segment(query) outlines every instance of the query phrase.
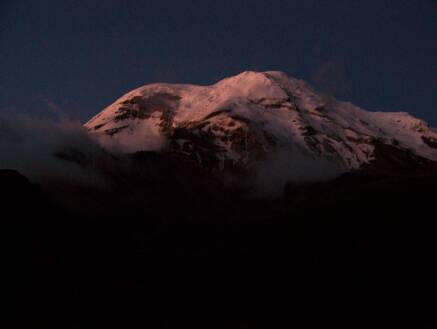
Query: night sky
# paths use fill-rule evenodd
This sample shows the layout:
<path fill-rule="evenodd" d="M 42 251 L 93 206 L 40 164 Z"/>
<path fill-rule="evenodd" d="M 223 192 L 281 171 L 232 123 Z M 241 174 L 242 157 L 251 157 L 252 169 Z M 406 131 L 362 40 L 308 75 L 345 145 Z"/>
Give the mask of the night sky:
<path fill-rule="evenodd" d="M 0 109 L 14 109 L 31 112 L 38 107 L 55 106 L 74 118 L 84 121 L 129 90 L 150 82 L 171 82 L 208 84 L 245 70 L 279 70 L 308 81 L 319 89 L 370 110 L 407 111 L 437 127 L 437 0 L 376 0 L 354 1 L 347 0 L 325 1 L 304 0 L 294 1 L 237 1 L 183 1 L 47 0 L 2 0 L 0 6 Z"/>

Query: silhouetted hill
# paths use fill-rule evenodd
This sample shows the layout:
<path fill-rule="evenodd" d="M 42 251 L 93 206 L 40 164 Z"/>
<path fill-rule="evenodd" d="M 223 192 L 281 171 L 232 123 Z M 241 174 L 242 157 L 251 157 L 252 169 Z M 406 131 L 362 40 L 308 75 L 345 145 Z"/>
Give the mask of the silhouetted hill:
<path fill-rule="evenodd" d="M 276 198 L 254 197 L 222 182 L 173 156 L 145 152 L 130 157 L 129 170 L 110 173 L 111 183 L 104 187 L 76 186 L 34 186 L 15 171 L 0 171 L 1 198 L 8 253 L 6 270 L 17 312 L 16 323 L 21 328 L 361 328 L 431 328 L 435 326 L 435 299 L 437 295 L 435 262 L 436 244 L 435 197 L 437 190 L 437 175 L 432 172 L 388 173 L 365 171 L 348 173 L 332 181 L 307 185 L 288 185 L 284 196 Z"/>

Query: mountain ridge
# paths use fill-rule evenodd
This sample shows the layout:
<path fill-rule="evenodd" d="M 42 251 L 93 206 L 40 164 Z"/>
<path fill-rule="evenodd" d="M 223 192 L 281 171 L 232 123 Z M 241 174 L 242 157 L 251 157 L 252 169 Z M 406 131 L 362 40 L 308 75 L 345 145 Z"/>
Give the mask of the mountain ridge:
<path fill-rule="evenodd" d="M 224 79 L 210 86 L 183 84 L 154 83 L 135 89 L 121 97 L 85 124 L 88 131 L 105 148 L 124 153 L 150 150 L 179 153 L 206 167 L 219 170 L 230 168 L 250 168 L 279 150 L 302 154 L 310 158 L 328 160 L 343 170 L 356 170 L 378 162 L 375 158 L 377 144 L 382 144 L 405 153 L 410 153 L 426 162 L 437 162 L 437 133 L 427 123 L 404 112 L 368 112 L 347 102 L 342 102 L 318 93 L 304 81 L 289 77 L 284 73 L 277 71 L 258 72 L 246 71 L 235 76 Z"/>

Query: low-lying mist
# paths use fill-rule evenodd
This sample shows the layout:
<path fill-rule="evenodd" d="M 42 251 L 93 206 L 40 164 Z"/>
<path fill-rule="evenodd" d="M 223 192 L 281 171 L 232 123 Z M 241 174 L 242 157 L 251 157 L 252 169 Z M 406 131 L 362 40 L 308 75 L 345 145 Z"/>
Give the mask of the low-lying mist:
<path fill-rule="evenodd" d="M 102 150 L 88 135 L 80 122 L 66 118 L 38 117 L 20 113 L 2 113 L 0 117 L 0 168 L 17 170 L 26 176 L 32 181 L 38 183 L 44 183 L 57 181 L 62 182 L 93 184 L 101 184 L 105 182 L 100 174 L 92 168 L 65 161 L 55 155 L 68 150 L 79 150 L 85 157 L 93 158 L 101 156 Z"/>
<path fill-rule="evenodd" d="M 300 185 L 318 182 L 324 182 L 338 177 L 344 170 L 339 167 L 336 163 L 320 158 L 316 159 L 304 154 L 298 150 L 288 147 L 281 147 L 258 164 L 255 169 L 255 185 L 257 193 L 263 196 L 271 197 L 280 196 L 283 192 L 287 184 Z"/>
<path fill-rule="evenodd" d="M 89 135 L 81 122 L 62 116 L 55 118 L 49 116 L 45 117 L 36 117 L 20 113 L 7 114 L 0 114 L 0 169 L 14 169 L 26 176 L 33 182 L 41 184 L 65 184 L 107 187 L 111 185 L 113 177 L 134 177 L 139 167 L 134 167 L 128 158 L 110 148 L 103 149 L 99 143 Z M 245 181 L 253 188 L 256 196 L 269 197 L 279 197 L 287 184 L 304 184 L 333 179 L 341 174 L 341 170 L 330 161 L 310 158 L 291 148 L 284 147 L 277 150 L 252 168 L 254 173 Z M 163 175 L 162 180 L 173 177 L 175 173 L 169 175 Z M 161 162 L 154 164 L 159 166 Z M 186 173 L 181 171 L 182 176 Z M 144 139 L 149 135 L 145 134 Z"/>

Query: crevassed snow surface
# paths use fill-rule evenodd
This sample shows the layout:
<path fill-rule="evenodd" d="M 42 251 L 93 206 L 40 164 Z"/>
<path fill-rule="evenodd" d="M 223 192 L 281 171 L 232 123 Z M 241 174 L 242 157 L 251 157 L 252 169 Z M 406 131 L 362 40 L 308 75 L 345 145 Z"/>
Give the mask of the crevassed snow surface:
<path fill-rule="evenodd" d="M 223 111 L 244 119 L 275 138 L 282 145 L 291 145 L 316 157 L 339 158 L 347 168 L 356 168 L 373 160 L 374 145 L 370 141 L 375 140 L 411 151 L 417 155 L 437 161 L 437 133 L 429 127 L 425 122 L 406 113 L 369 112 L 359 108 L 350 103 L 344 102 L 319 94 L 303 81 L 289 77 L 280 71 L 256 72 L 249 71 L 220 81 L 214 85 L 208 86 L 157 83 L 144 86 L 127 93 L 90 120 L 84 125 L 104 146 L 123 152 L 133 152 L 141 150 L 158 150 L 166 139 L 163 127 L 163 112 L 170 113 L 170 128 L 176 128 L 191 122 L 207 122 L 217 125 L 223 125 L 226 120 L 213 114 Z M 143 101 L 142 107 L 134 108 L 134 113 L 122 114 L 126 103 Z M 226 151 L 231 158 L 242 156 L 229 147 Z M 141 115 L 141 111 L 152 109 L 147 115 Z M 234 130 L 240 126 L 241 121 L 234 124 Z"/>

